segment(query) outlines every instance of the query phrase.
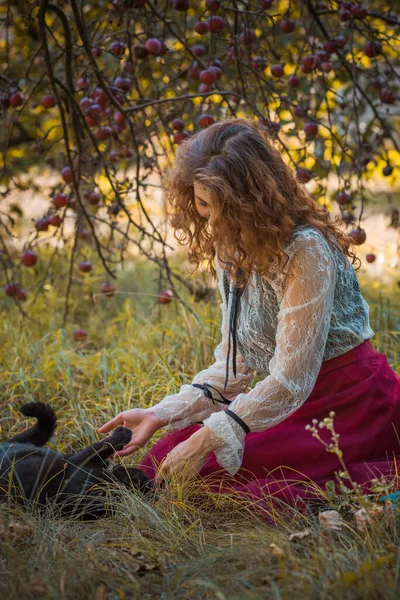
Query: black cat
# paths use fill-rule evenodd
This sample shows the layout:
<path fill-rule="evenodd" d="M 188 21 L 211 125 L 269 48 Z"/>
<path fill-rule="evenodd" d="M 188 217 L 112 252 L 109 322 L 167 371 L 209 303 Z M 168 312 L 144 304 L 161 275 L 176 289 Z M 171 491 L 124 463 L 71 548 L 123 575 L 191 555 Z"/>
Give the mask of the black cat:
<path fill-rule="evenodd" d="M 40 402 L 32 402 L 22 406 L 20 410 L 23 415 L 37 418 L 37 424 L 0 445 L 0 502 L 12 498 L 22 504 L 32 501 L 38 503 L 39 507 L 44 507 L 50 503 L 54 503 L 61 508 L 62 513 L 75 516 L 83 520 L 96 519 L 112 513 L 112 508 L 108 506 L 107 495 L 119 481 L 129 488 L 138 490 L 146 494 L 153 494 L 152 482 L 142 470 L 134 468 L 127 468 L 121 465 L 110 468 L 108 458 L 131 440 L 131 430 L 119 426 L 109 436 L 74 454 L 65 455 L 51 449 L 42 447 L 54 433 L 57 419 L 52 407 Z"/>

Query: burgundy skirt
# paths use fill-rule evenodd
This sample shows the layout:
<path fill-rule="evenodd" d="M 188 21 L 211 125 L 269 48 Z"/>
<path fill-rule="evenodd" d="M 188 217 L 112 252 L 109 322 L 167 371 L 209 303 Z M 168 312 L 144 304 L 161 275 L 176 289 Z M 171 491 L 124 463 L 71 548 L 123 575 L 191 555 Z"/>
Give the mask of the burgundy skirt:
<path fill-rule="evenodd" d="M 241 469 L 233 477 L 217 463 L 214 453 L 209 454 L 199 474 L 200 480 L 212 491 L 237 493 L 259 506 L 265 514 L 288 505 L 303 510 L 311 499 L 324 497 L 326 482 L 333 480 L 336 491 L 340 491 L 338 473 L 344 470 L 337 454 L 330 451 L 305 427 L 315 419 L 320 422 L 334 410 L 333 423 L 344 462 L 351 480 L 341 479 L 348 488 L 352 481 L 360 485 L 363 493 L 370 494 L 374 479 L 397 483 L 397 458 L 400 464 L 400 378 L 388 363 L 386 355 L 378 352 L 367 339 L 362 344 L 342 355 L 323 363 L 312 392 L 304 404 L 282 422 L 266 431 L 247 433 Z M 190 425 L 160 439 L 142 459 L 140 466 L 150 477 L 154 477 L 156 467 L 172 448 L 192 435 L 202 425 Z M 326 429 L 317 427 L 319 436 L 327 444 L 332 443 L 332 433 Z"/>

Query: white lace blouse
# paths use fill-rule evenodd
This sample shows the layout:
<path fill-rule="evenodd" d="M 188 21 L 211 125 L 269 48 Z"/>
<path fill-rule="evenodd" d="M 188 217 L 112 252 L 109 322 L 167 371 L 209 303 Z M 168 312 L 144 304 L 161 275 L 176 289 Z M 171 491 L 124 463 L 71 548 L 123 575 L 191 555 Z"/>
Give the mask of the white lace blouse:
<path fill-rule="evenodd" d="M 237 337 L 236 378 L 230 367 L 227 387 L 224 389 L 228 342 L 228 312 L 231 306 L 232 293 L 226 302 L 221 264 L 216 260 L 218 286 L 223 300 L 220 306 L 222 313 L 222 340 L 214 350 L 215 363 L 195 376 L 192 383 L 208 383 L 215 387 L 228 399 L 233 400 L 228 408 L 241 418 L 252 432 L 264 431 L 281 422 L 300 407 L 310 395 L 315 384 L 322 362 L 343 354 L 375 335 L 369 323 L 369 306 L 362 296 L 354 268 L 343 252 L 331 246 L 319 230 L 309 225 L 303 225 L 296 228 L 284 251 L 290 257 L 284 267 L 285 275 L 271 268 L 269 276 L 253 274 L 240 299 L 237 320 Z M 203 390 L 184 383 L 178 393 L 167 396 L 151 409 L 158 417 L 169 420 L 168 433 L 202 420 L 210 431 L 217 462 L 233 476 L 238 470 L 242 461 L 246 433 L 242 427 L 222 410 L 225 405 L 205 397 Z M 247 389 L 254 375 L 255 370 L 267 376 L 248 392 Z M 221 397 L 213 390 L 214 399 Z"/>

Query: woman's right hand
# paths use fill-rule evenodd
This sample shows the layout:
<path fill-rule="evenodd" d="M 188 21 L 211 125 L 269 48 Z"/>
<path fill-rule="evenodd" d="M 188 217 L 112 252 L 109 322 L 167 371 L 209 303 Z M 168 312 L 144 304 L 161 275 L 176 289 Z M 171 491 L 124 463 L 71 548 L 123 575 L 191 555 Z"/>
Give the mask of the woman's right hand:
<path fill-rule="evenodd" d="M 98 429 L 98 433 L 107 433 L 119 426 L 124 426 L 132 431 L 132 436 L 130 442 L 124 446 L 122 450 L 115 452 L 114 456 L 128 456 L 146 444 L 157 430 L 164 426 L 163 422 L 151 412 L 151 409 L 144 409 L 136 408 L 122 412 Z"/>

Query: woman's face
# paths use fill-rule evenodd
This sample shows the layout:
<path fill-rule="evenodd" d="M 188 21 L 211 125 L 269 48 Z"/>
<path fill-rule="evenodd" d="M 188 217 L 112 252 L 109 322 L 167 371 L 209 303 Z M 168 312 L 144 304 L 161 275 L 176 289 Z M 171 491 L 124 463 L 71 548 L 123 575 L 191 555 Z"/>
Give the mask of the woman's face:
<path fill-rule="evenodd" d="M 195 205 L 198 212 L 202 217 L 206 218 L 211 226 L 213 226 L 213 222 L 215 219 L 215 213 L 213 208 L 213 204 L 208 192 L 200 183 L 194 183 L 194 187 Z"/>

